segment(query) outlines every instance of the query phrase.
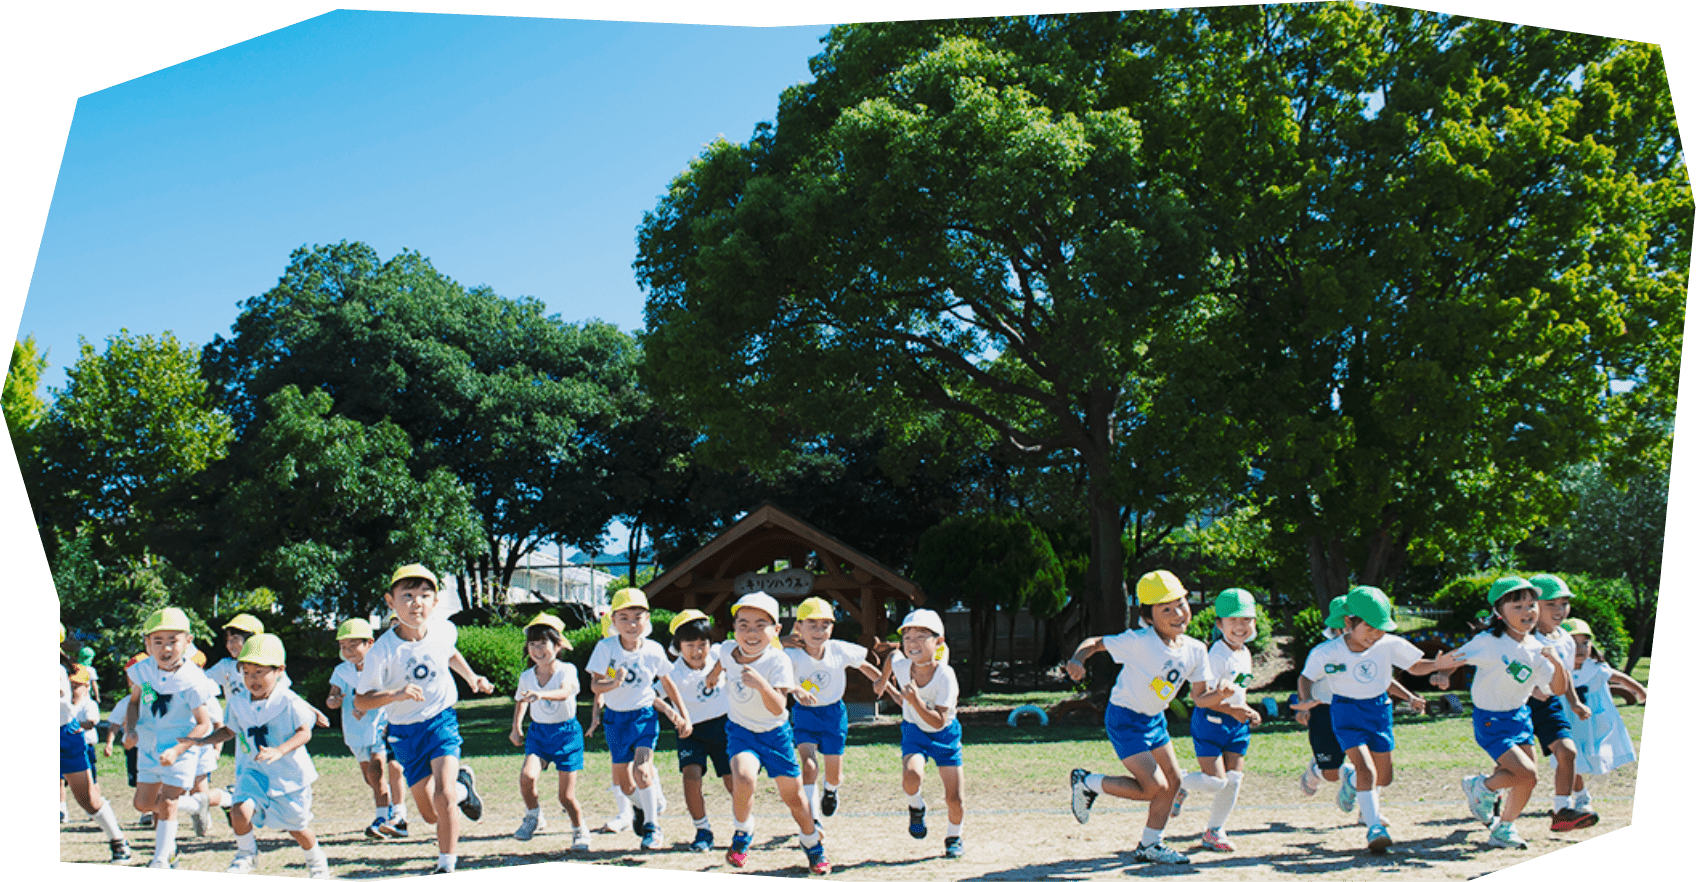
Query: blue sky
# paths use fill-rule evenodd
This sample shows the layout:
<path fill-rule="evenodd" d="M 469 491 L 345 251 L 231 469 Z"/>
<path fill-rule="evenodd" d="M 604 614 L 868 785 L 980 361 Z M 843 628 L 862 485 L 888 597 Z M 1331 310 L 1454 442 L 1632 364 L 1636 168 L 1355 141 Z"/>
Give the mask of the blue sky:
<path fill-rule="evenodd" d="M 599 317 L 630 331 L 641 325 L 642 296 L 631 275 L 635 227 L 686 163 L 715 137 L 746 141 L 757 122 L 773 119 L 780 90 L 811 78 L 807 66 L 826 27 L 750 28 L 337 11 L 79 99 L 19 330 L 49 349 L 48 387 L 61 387 L 81 334 L 98 348 L 121 327 L 137 333 L 170 332 L 196 347 L 229 330 L 242 300 L 271 288 L 297 246 L 358 238 L 386 257 L 410 247 L 465 285 L 490 285 L 499 295 L 536 297 L 569 322 Z"/>

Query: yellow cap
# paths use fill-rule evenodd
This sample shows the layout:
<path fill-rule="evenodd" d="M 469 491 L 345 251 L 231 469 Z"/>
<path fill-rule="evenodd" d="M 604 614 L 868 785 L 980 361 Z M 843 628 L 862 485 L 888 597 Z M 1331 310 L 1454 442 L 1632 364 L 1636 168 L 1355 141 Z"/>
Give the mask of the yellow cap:
<path fill-rule="evenodd" d="M 89 683 L 93 673 L 92 668 L 86 665 L 78 665 L 73 673 L 69 674 L 70 682 L 84 684 Z"/>
<path fill-rule="evenodd" d="M 612 637 L 613 631 L 610 613 L 602 615 L 600 620 L 601 628 L 601 634 L 602 638 Z"/>
<path fill-rule="evenodd" d="M 281 639 L 273 634 L 256 635 L 245 643 L 237 661 L 241 663 L 249 663 L 272 667 L 284 666 L 286 657 Z"/>
<path fill-rule="evenodd" d="M 439 591 L 440 587 L 437 577 L 427 567 L 416 563 L 402 566 L 396 570 L 391 578 L 391 587 L 402 580 L 414 578 L 424 579 Z"/>
<path fill-rule="evenodd" d="M 242 631 L 251 635 L 265 633 L 263 624 L 255 617 L 246 613 L 242 613 L 235 616 L 222 627 L 227 630 L 232 629 Z"/>
<path fill-rule="evenodd" d="M 160 631 L 181 631 L 186 632 L 191 629 L 189 619 L 181 609 L 173 607 L 166 607 L 151 614 L 146 620 L 143 627 L 143 634 L 147 635 Z"/>
<path fill-rule="evenodd" d="M 644 609 L 649 609 L 649 604 L 644 592 L 635 588 L 624 588 L 615 593 L 611 605 L 611 611 L 615 612 L 622 609 L 633 607 L 638 607 Z"/>
<path fill-rule="evenodd" d="M 675 635 L 678 629 L 689 622 L 710 619 L 707 615 L 699 610 L 693 609 L 689 609 L 681 612 L 670 621 L 669 626 L 671 633 Z"/>
<path fill-rule="evenodd" d="M 1561 628 L 1571 634 L 1576 635 L 1584 635 L 1588 637 L 1594 638 L 1594 634 L 1591 628 L 1583 619 L 1571 618 L 1562 622 Z"/>
<path fill-rule="evenodd" d="M 551 627 L 563 634 L 566 629 L 562 620 L 552 614 L 543 612 L 536 615 L 530 622 L 525 625 L 525 630 L 540 625 Z"/>
<path fill-rule="evenodd" d="M 1170 602 L 1184 597 L 1187 593 L 1177 576 L 1166 570 L 1156 570 L 1142 575 L 1137 584 L 1137 601 L 1143 605 L 1155 605 Z"/>
<path fill-rule="evenodd" d="M 809 597 L 801 603 L 796 612 L 796 620 L 823 619 L 835 621 L 834 611 L 830 602 L 823 597 Z"/>
<path fill-rule="evenodd" d="M 203 651 L 197 649 L 189 656 L 189 660 L 197 666 L 202 668 L 206 667 L 207 659 Z"/>
<path fill-rule="evenodd" d="M 67 638 L 67 632 L 65 626 L 60 622 L 59 641 L 61 644 L 65 642 Z"/>
<path fill-rule="evenodd" d="M 374 639 L 374 633 L 368 621 L 360 618 L 350 618 L 339 625 L 336 634 L 336 640 L 355 639 L 364 639 L 369 640 Z"/>

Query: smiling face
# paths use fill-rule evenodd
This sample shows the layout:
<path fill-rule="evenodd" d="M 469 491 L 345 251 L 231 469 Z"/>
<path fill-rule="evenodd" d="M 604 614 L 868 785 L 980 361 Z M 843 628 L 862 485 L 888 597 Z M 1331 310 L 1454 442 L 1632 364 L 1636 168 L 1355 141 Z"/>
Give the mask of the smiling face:
<path fill-rule="evenodd" d="M 420 630 L 433 612 L 438 599 L 438 593 L 434 585 L 426 580 L 413 578 L 403 580 L 392 585 L 385 597 L 385 601 L 402 626 L 413 632 Z"/>
<path fill-rule="evenodd" d="M 230 658 L 238 658 L 249 636 L 247 632 L 236 629 L 230 628 L 224 631 L 225 646 Z"/>
<path fill-rule="evenodd" d="M 1192 617 L 1191 611 L 1186 597 L 1180 597 L 1174 600 L 1147 607 L 1147 615 L 1151 624 L 1162 638 L 1168 641 L 1183 633 L 1187 629 Z"/>
<path fill-rule="evenodd" d="M 611 614 L 613 628 L 620 638 L 622 645 L 627 649 L 634 649 L 642 638 L 650 615 L 649 610 L 639 607 L 626 607 Z"/>
<path fill-rule="evenodd" d="M 1496 615 L 1506 623 L 1509 632 L 1516 638 L 1522 638 L 1538 625 L 1539 605 L 1536 592 L 1529 590 L 1519 590 L 1499 598 L 1495 607 Z"/>
<path fill-rule="evenodd" d="M 1545 634 L 1554 632 L 1570 615 L 1570 598 L 1562 597 L 1539 602 L 1539 611 L 1537 625 L 1538 631 Z"/>
<path fill-rule="evenodd" d="M 285 669 L 281 666 L 274 667 L 248 662 L 242 662 L 238 665 L 246 688 L 253 699 L 264 699 L 269 697 Z"/>
<path fill-rule="evenodd" d="M 167 631 L 161 630 L 146 635 L 145 646 L 148 656 L 152 658 L 162 671 L 173 671 L 181 663 L 190 641 L 187 631 Z"/>
<path fill-rule="evenodd" d="M 913 626 L 901 630 L 902 650 L 905 657 L 916 665 L 925 665 L 934 663 L 941 640 L 938 635 L 926 628 Z"/>
<path fill-rule="evenodd" d="M 752 657 L 762 654 L 766 648 L 770 646 L 777 630 L 777 624 L 765 611 L 750 607 L 743 607 L 737 610 L 734 621 L 734 629 L 735 639 L 746 657 Z"/>
<path fill-rule="evenodd" d="M 1233 649 L 1241 648 L 1248 640 L 1252 639 L 1255 633 L 1255 619 L 1251 617 L 1230 617 L 1217 620 L 1217 625 L 1227 644 Z"/>
<path fill-rule="evenodd" d="M 1573 638 L 1575 645 L 1575 662 L 1582 662 L 1587 661 L 1591 656 L 1591 639 L 1589 635 L 1579 634 L 1574 634 Z"/>
<path fill-rule="evenodd" d="M 1358 652 L 1363 651 L 1375 645 L 1387 632 L 1377 628 L 1358 618 L 1351 616 L 1346 619 L 1345 638 L 1351 649 Z"/>
<path fill-rule="evenodd" d="M 675 646 L 679 654 L 691 668 L 700 669 L 704 667 L 708 656 L 710 645 L 709 641 L 704 639 L 679 641 Z"/>
<path fill-rule="evenodd" d="M 556 658 L 562 646 L 551 639 L 528 640 L 525 645 L 527 655 L 535 665 L 551 664 Z"/>
<path fill-rule="evenodd" d="M 830 639 L 833 632 L 834 620 L 818 618 L 798 621 L 795 625 L 795 634 L 809 647 L 815 649 L 821 647 Z"/>
<path fill-rule="evenodd" d="M 338 639 L 339 654 L 341 658 L 357 667 L 362 666 L 365 657 L 373 643 L 372 640 L 361 638 Z"/>

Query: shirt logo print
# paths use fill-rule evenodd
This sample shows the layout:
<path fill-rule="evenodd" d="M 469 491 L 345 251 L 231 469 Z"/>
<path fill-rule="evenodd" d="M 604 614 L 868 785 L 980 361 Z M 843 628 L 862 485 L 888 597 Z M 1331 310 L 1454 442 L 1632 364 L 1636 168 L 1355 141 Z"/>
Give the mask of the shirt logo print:
<path fill-rule="evenodd" d="M 1363 660 L 1354 667 L 1354 676 L 1357 681 L 1363 683 L 1368 683 L 1377 678 L 1379 671 L 1376 661 L 1368 660 Z"/>

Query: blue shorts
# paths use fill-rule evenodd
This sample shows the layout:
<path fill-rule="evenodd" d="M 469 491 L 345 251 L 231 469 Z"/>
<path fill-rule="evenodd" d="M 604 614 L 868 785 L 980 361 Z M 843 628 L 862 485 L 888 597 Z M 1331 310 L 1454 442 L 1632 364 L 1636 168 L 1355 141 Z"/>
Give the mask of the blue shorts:
<path fill-rule="evenodd" d="M 901 747 L 903 757 L 911 755 L 923 755 L 936 763 L 938 767 L 958 767 L 963 765 L 961 728 L 957 719 L 953 719 L 943 730 L 933 733 L 927 732 L 911 722 L 903 721 L 901 728 Z"/>
<path fill-rule="evenodd" d="M 796 778 L 800 776 L 800 767 L 795 757 L 792 730 L 787 723 L 764 732 L 753 732 L 731 721 L 726 723 L 727 754 L 731 758 L 743 753 L 751 753 L 755 756 L 770 778 Z"/>
<path fill-rule="evenodd" d="M 1156 749 L 1170 741 L 1164 713 L 1146 715 L 1115 704 L 1109 703 L 1104 720 L 1109 740 L 1116 754 L 1121 761 Z"/>
<path fill-rule="evenodd" d="M 1572 739 L 1572 720 L 1567 711 L 1563 696 L 1555 696 L 1548 700 L 1529 699 L 1527 705 L 1533 730 L 1545 756 L 1552 754 L 1552 745 L 1560 739 Z"/>
<path fill-rule="evenodd" d="M 526 755 L 535 755 L 542 759 L 544 768 L 551 762 L 559 772 L 574 772 L 582 770 L 584 763 L 584 739 L 580 724 L 574 718 L 556 723 L 539 723 L 533 721 L 526 734 L 524 750 Z"/>
<path fill-rule="evenodd" d="M 462 743 L 455 710 L 450 707 L 433 717 L 417 723 L 407 724 L 389 724 L 387 738 L 391 754 L 403 767 L 404 778 L 408 788 L 430 777 L 432 760 L 446 756 L 459 757 Z"/>
<path fill-rule="evenodd" d="M 1329 703 L 1321 703 L 1309 711 L 1308 738 L 1315 763 L 1321 770 L 1335 770 L 1341 767 L 1346 756 L 1338 742 L 1332 726 L 1331 709 Z"/>
<path fill-rule="evenodd" d="M 1475 707 L 1473 713 L 1473 725 L 1475 740 L 1495 761 L 1516 744 L 1531 744 L 1533 737 L 1531 713 L 1525 705 L 1514 710 L 1502 712 L 1490 711 Z"/>
<path fill-rule="evenodd" d="M 60 776 L 91 771 L 89 749 L 83 736 L 80 724 L 73 721 L 61 727 L 60 736 Z"/>
<path fill-rule="evenodd" d="M 848 721 L 845 703 L 838 701 L 827 705 L 815 706 L 797 705 L 790 711 L 795 744 L 816 744 L 820 754 L 838 756 L 845 752 Z"/>
<path fill-rule="evenodd" d="M 1191 733 L 1197 757 L 1217 757 L 1227 752 L 1247 756 L 1250 737 L 1248 724 L 1221 713 L 1198 709 L 1191 716 Z"/>
<path fill-rule="evenodd" d="M 615 711 L 610 709 L 603 711 L 602 720 L 611 760 L 614 765 L 632 763 L 636 748 L 647 748 L 651 753 L 657 745 L 659 729 L 657 710 L 651 706 L 632 711 Z"/>
<path fill-rule="evenodd" d="M 1395 743 L 1392 728 L 1392 706 L 1387 694 L 1368 699 L 1353 699 L 1338 695 L 1333 697 L 1331 710 L 1332 726 L 1338 745 L 1345 751 L 1364 745 L 1372 753 L 1388 753 L 1394 750 Z"/>
<path fill-rule="evenodd" d="M 709 761 L 715 776 L 722 777 L 730 773 L 726 725 L 727 717 L 721 715 L 707 720 L 695 722 L 690 737 L 677 740 L 678 767 L 680 772 L 692 765 L 707 770 Z"/>
<path fill-rule="evenodd" d="M 286 831 L 302 831 L 308 828 L 313 817 L 311 809 L 312 795 L 310 786 L 285 794 L 268 796 L 268 779 L 251 766 L 245 768 L 239 773 L 232 791 L 234 804 L 253 803 L 253 825 Z"/>

